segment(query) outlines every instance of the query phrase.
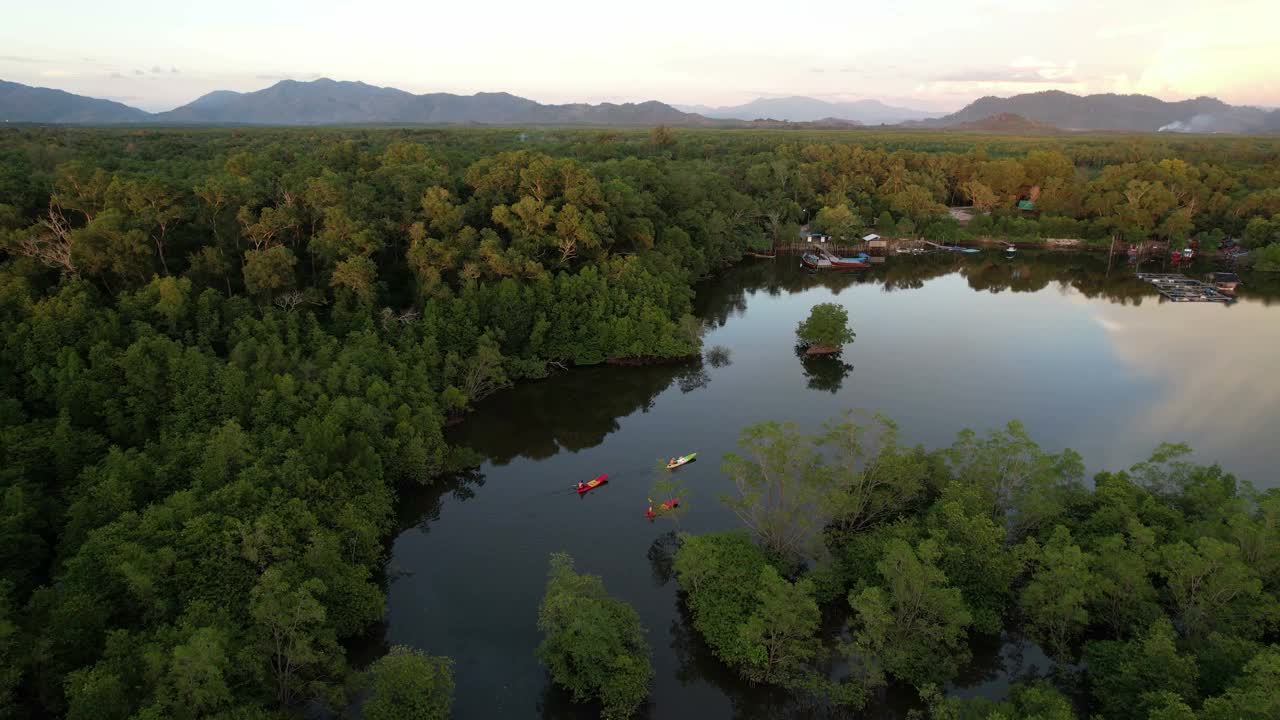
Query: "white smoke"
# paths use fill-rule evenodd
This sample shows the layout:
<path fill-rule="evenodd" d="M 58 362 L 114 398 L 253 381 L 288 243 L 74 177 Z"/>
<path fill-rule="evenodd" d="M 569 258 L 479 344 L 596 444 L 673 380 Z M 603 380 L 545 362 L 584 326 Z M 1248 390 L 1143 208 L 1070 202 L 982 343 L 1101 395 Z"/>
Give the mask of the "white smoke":
<path fill-rule="evenodd" d="M 1159 128 L 1158 132 L 1204 133 L 1208 133 L 1220 131 L 1220 124 L 1215 116 L 1208 114 L 1198 114 L 1185 121 L 1176 121 L 1165 125 Z"/>

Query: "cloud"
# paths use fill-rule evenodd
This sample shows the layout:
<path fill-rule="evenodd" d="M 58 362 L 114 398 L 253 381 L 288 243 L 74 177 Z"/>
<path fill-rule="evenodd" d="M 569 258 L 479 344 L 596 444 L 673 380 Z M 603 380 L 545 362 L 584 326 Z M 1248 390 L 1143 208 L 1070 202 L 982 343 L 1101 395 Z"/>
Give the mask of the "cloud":
<path fill-rule="evenodd" d="M 1022 56 L 1011 61 L 1007 67 L 976 68 L 949 73 L 935 78 L 934 82 L 953 83 L 1020 83 L 1033 84 L 1056 83 L 1076 83 L 1076 61 L 1072 60 L 1066 63 L 1058 63 L 1030 56 Z"/>
<path fill-rule="evenodd" d="M 146 74 L 144 70 L 139 69 L 135 69 L 132 73 L 136 76 L 142 76 Z"/>
<path fill-rule="evenodd" d="M 171 66 L 169 70 L 170 75 L 171 74 L 179 74 L 180 72 L 178 68 L 174 67 Z"/>
<path fill-rule="evenodd" d="M 823 67 L 820 66 L 811 68 L 810 72 L 815 73 L 856 73 L 861 71 L 860 68 L 850 65 L 841 66 Z"/>
<path fill-rule="evenodd" d="M 119 72 L 112 72 L 109 74 L 109 78 L 114 79 L 124 79 L 125 76 Z"/>
<path fill-rule="evenodd" d="M 1053 83 L 1060 82 L 1060 79 L 1044 77 L 1036 73 L 1012 69 L 991 69 L 974 69 L 955 72 L 936 77 L 934 82 L 953 83 Z"/>
<path fill-rule="evenodd" d="M 150 71 L 153 74 L 160 74 L 164 73 L 164 69 L 157 65 L 153 65 Z"/>
<path fill-rule="evenodd" d="M 45 60 L 38 58 L 22 56 L 0 55 L 0 61 L 18 63 L 34 63 L 45 62 Z"/>

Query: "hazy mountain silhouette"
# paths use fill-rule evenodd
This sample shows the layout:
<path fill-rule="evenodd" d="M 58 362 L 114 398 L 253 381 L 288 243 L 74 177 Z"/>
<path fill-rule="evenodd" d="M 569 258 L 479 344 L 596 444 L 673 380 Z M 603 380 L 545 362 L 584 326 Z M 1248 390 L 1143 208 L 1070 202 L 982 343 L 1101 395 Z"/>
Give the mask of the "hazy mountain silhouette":
<path fill-rule="evenodd" d="M 922 124 L 934 127 L 952 127 L 1003 115 L 1017 115 L 1034 122 L 1059 128 L 1077 130 L 1216 132 L 1252 132 L 1264 129 L 1267 112 L 1256 108 L 1232 106 L 1210 97 L 1171 102 L 1145 95 L 1098 94 L 1082 96 L 1054 90 L 1013 96 L 1008 98 L 983 97 L 955 113 Z"/>
<path fill-rule="evenodd" d="M 543 104 L 504 92 L 463 95 L 440 93 L 416 95 L 399 89 L 326 79 L 303 82 L 287 80 L 255 92 L 215 91 L 174 110 L 153 114 L 112 101 L 90 98 L 61 91 L 0 81 L 0 122 L 95 124 L 155 123 L 220 125 L 235 124 L 296 125 L 385 124 L 627 125 L 633 126 L 786 127 L 802 124 L 812 127 L 845 127 L 896 122 L 924 112 L 888 106 L 873 100 L 837 104 L 804 97 L 763 99 L 734 108 L 703 108 L 709 117 L 655 101 L 621 104 Z M 948 128 L 1017 132 L 1020 125 L 1024 131 L 1046 132 L 1053 128 L 1089 130 L 1215 132 L 1280 132 L 1280 112 L 1230 105 L 1209 97 L 1173 102 L 1143 95 L 1074 95 L 1056 90 L 1003 98 L 983 97 L 956 113 L 941 118 L 904 122 L 907 127 Z"/>
<path fill-rule="evenodd" d="M 263 124 L 278 125 L 482 123 L 495 124 L 681 125 L 686 126 L 719 124 L 659 102 L 547 105 L 506 93 L 480 93 L 468 96 L 439 93 L 417 95 L 393 88 L 378 87 L 359 82 L 341 82 L 325 78 L 307 82 L 285 80 L 256 92 L 215 91 L 175 110 L 152 114 L 112 102 L 7 82 L 0 86 L 0 120 L 23 122 L 102 124 L 149 122 L 180 124 Z"/>
<path fill-rule="evenodd" d="M 113 101 L 91 98 L 53 89 L 34 87 L 0 80 L 0 122 L 66 123 L 113 124 L 147 121 L 151 114 Z"/>

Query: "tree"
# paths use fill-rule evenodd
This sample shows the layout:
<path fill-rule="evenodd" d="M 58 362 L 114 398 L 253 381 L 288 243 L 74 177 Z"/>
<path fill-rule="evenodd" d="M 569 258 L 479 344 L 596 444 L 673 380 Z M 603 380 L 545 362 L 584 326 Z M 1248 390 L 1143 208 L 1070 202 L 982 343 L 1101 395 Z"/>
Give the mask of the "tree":
<path fill-rule="evenodd" d="M 244 275 L 245 288 L 251 293 L 268 298 L 277 291 L 290 289 L 294 283 L 293 270 L 298 260 L 287 247 L 277 245 L 263 250 L 250 250 L 245 252 Z"/>
<path fill-rule="evenodd" d="M 1275 691 L 1280 685 L 1280 651 L 1274 645 L 1260 652 L 1246 665 L 1244 675 L 1222 695 L 1205 700 L 1200 717 L 1204 720 L 1266 720 L 1270 718 L 1280 717 L 1280 695 Z"/>
<path fill-rule="evenodd" d="M 983 698 L 960 699 L 944 697 L 935 686 L 928 686 L 921 695 L 929 704 L 929 719 L 934 720 L 1074 720 L 1077 716 L 1069 699 L 1045 680 L 1029 683 L 1015 683 L 1011 686 L 1006 701 L 996 702 Z"/>
<path fill-rule="evenodd" d="M 681 544 L 675 556 L 674 568 L 681 590 L 686 594 L 694 625 L 706 641 L 715 655 L 731 667 L 740 668 L 747 664 L 750 653 L 739 629 L 744 619 L 753 615 L 759 599 L 755 593 L 755 587 L 767 563 L 761 550 L 744 532 L 681 535 Z"/>
<path fill-rule="evenodd" d="M 972 206 L 981 211 L 988 211 L 999 203 L 999 199 L 993 190 L 974 177 L 962 185 L 961 189 L 969 199 Z"/>
<path fill-rule="evenodd" d="M 1031 579 L 1021 593 L 1020 601 L 1030 628 L 1049 653 L 1058 658 L 1069 657 L 1072 644 L 1089 624 L 1088 606 L 1095 596 L 1097 584 L 1089 566 L 1092 558 L 1073 542 L 1070 532 L 1066 527 L 1058 525 L 1035 561 L 1035 568 Z"/>
<path fill-rule="evenodd" d="M 1215 629 L 1230 630 L 1245 637 L 1258 638 L 1277 615 L 1276 599 L 1262 592 L 1262 582 L 1253 571 L 1240 560 L 1239 548 L 1210 537 L 1200 537 L 1194 547 L 1183 541 L 1165 546 L 1160 550 L 1161 566 L 1160 573 L 1167 583 L 1167 590 L 1180 622 L 1186 633 L 1193 637 L 1200 637 Z"/>
<path fill-rule="evenodd" d="M 862 221 L 846 202 L 837 205 L 824 207 L 820 209 L 811 224 L 812 229 L 819 232 L 827 233 L 840 240 L 852 240 L 857 236 L 857 232 L 862 226 Z"/>
<path fill-rule="evenodd" d="M 833 303 L 823 303 L 814 306 L 811 310 L 809 317 L 798 325 L 796 333 L 799 342 L 808 348 L 808 353 L 835 353 L 840 351 L 844 345 L 854 341 L 855 333 L 848 327 L 848 312 L 841 305 Z"/>
<path fill-rule="evenodd" d="M 297 584 L 290 582 L 281 566 L 272 566 L 265 571 L 250 594 L 250 613 L 258 630 L 259 643 L 275 685 L 277 701 L 282 709 L 289 706 L 294 700 L 299 688 L 299 675 L 327 663 L 329 654 L 336 650 L 324 626 L 326 612 L 318 597 L 326 590 L 321 582 L 313 579 Z"/>
<path fill-rule="evenodd" d="M 871 685 L 884 684 L 886 673 L 916 686 L 948 682 L 969 659 L 965 633 L 973 620 L 958 589 L 948 586 L 945 574 L 937 567 L 938 547 L 933 541 L 923 541 L 915 548 L 899 538 L 885 543 L 882 559 L 876 563 L 880 584 L 849 593 L 848 600 L 855 614 L 854 639 L 850 648 L 854 662 L 862 667 Z"/>
<path fill-rule="evenodd" d="M 960 590 L 972 617 L 972 630 L 993 636 L 1000 634 L 1013 592 L 1012 587 L 1026 565 L 1025 546 L 1007 547 L 1007 529 L 985 512 L 973 489 L 952 482 L 944 487 L 942 497 L 932 506 L 926 519 L 927 536 L 939 547 L 938 567 L 946 574 L 949 584 Z"/>
<path fill-rule="evenodd" d="M 675 477 L 667 470 L 665 460 L 659 464 L 648 496 L 650 507 L 656 519 L 668 518 L 679 527 L 681 518 L 688 509 L 689 490 L 679 478 Z M 666 503 L 672 500 L 677 500 L 677 502 L 667 507 Z"/>
<path fill-rule="evenodd" d="M 727 453 L 723 469 L 736 485 L 737 496 L 723 496 L 722 500 L 756 536 L 767 551 L 788 563 L 797 562 L 810 546 L 815 534 L 821 530 L 830 511 L 831 477 L 824 469 L 811 443 L 799 433 L 795 423 L 764 422 L 747 427 L 740 434 L 738 444 L 745 454 Z"/>
<path fill-rule="evenodd" d="M 1106 622 L 1114 635 L 1122 635 L 1131 628 L 1148 627 L 1161 613 L 1158 597 L 1150 579 L 1153 569 L 1149 560 L 1154 551 L 1154 537 L 1150 530 L 1135 520 L 1131 522 L 1130 536 L 1112 535 L 1100 541 L 1093 559 L 1092 569 L 1096 585 L 1096 592 L 1090 607 L 1090 616 L 1097 621 Z"/>
<path fill-rule="evenodd" d="M 450 716 L 454 686 L 452 674 L 452 660 L 430 656 L 418 650 L 402 646 L 394 646 L 388 654 L 375 662 L 367 672 L 371 687 L 370 696 L 361 709 L 361 716 L 370 720 L 447 720 Z"/>
<path fill-rule="evenodd" d="M 1085 653 L 1093 698 L 1103 717 L 1124 717 L 1145 718 L 1155 705 L 1168 705 L 1168 698 L 1156 694 L 1167 693 L 1185 702 L 1193 702 L 1196 697 L 1197 668 L 1194 659 L 1180 654 L 1177 650 L 1173 626 L 1163 615 L 1135 640 L 1125 642 L 1111 641 L 1095 641 L 1088 644 Z"/>
<path fill-rule="evenodd" d="M 772 566 L 764 566 L 758 579 L 756 595 L 758 604 L 756 609 L 741 628 L 740 632 L 748 651 L 747 676 L 754 681 L 783 685 L 796 684 L 809 672 L 808 665 L 816 655 L 820 646 L 816 636 L 821 617 L 814 595 L 813 582 L 807 578 L 791 584 L 782 578 Z"/>
<path fill-rule="evenodd" d="M 1027 435 L 1024 425 L 1012 420 L 1003 430 L 990 432 L 983 438 L 971 430 L 962 430 L 953 446 L 940 454 L 958 480 L 981 490 L 994 516 L 1011 516 L 1016 536 L 1047 524 L 1063 511 L 1067 503 L 1082 490 L 1083 464 L 1078 454 L 1069 449 L 1057 454 L 1046 453 Z"/>
<path fill-rule="evenodd" d="M 645 699 L 653 673 L 648 645 L 635 610 L 625 603 L 608 596 L 599 577 L 575 573 L 571 556 L 558 552 L 552 555 L 546 592 L 539 607 L 538 628 L 545 636 L 537 651 L 540 661 L 549 669 L 552 681 L 569 690 L 576 703 L 597 698 L 603 705 L 602 717 L 610 719 L 630 717 Z"/>
<path fill-rule="evenodd" d="M 886 417 L 878 413 L 874 418 L 874 426 L 870 427 L 853 422 L 852 413 L 846 413 L 840 421 L 830 421 L 824 425 L 824 432 L 818 442 L 820 447 L 828 452 L 836 490 L 832 496 L 834 525 L 849 531 L 860 531 L 887 520 L 906 509 L 907 504 L 923 491 L 929 470 L 929 460 L 921 448 L 902 448 L 899 444 L 899 427 Z"/>
<path fill-rule="evenodd" d="M 187 642 L 174 647 L 171 656 L 167 681 L 164 686 L 166 713 L 169 717 L 190 718 L 207 717 L 230 705 L 234 699 L 225 677 L 232 669 L 227 653 L 229 639 L 225 631 L 219 628 L 203 627 L 193 632 Z"/>
<path fill-rule="evenodd" d="M 664 150 L 674 146 L 676 142 L 675 133 L 668 127 L 664 125 L 658 125 L 651 130 L 650 138 L 650 142 L 656 147 Z"/>

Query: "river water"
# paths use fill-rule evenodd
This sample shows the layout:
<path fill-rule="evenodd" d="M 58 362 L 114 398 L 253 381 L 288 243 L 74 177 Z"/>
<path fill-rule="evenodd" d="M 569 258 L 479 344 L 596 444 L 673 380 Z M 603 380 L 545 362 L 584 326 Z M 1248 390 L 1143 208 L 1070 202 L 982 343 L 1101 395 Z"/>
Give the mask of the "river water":
<path fill-rule="evenodd" d="M 1046 253 L 1009 260 L 991 250 L 975 256 L 898 257 L 860 274 L 806 274 L 788 259 L 752 261 L 701 285 L 694 305 L 707 328 L 703 345 L 725 349 L 727 357 L 695 367 L 588 368 L 517 387 L 487 400 L 450 434 L 450 442 L 471 447 L 486 459 L 478 470 L 439 489 L 406 498 L 388 569 L 388 612 L 380 643 L 411 646 L 455 660 L 455 718 L 593 718 L 593 708 L 575 706 L 548 682 L 533 653 L 540 639 L 535 624 L 550 552 L 568 551 L 581 570 L 601 575 L 609 592 L 635 606 L 648 633 L 656 675 L 644 718 L 808 716 L 786 699 L 745 686 L 719 665 L 691 633 L 669 571 L 674 526 L 641 517 L 658 460 L 697 450 L 700 460 L 677 471 L 690 491 L 681 529 L 697 533 L 733 528 L 738 523 L 717 498 L 731 489 L 720 471 L 720 457 L 734 448 L 740 427 L 762 420 L 793 420 L 811 428 L 847 409 L 882 411 L 900 424 L 905 441 L 947 446 L 961 428 L 989 429 L 1017 418 L 1046 449 L 1072 448 L 1082 453 L 1089 471 L 1122 468 L 1142 459 L 1162 440 L 1189 442 L 1200 461 L 1214 461 L 1261 487 L 1277 487 L 1275 430 L 1280 420 L 1280 288 L 1251 277 L 1234 305 L 1166 303 L 1124 268 L 1108 268 L 1105 256 Z M 1009 680 L 1045 672 L 1048 664 L 1036 646 L 1013 636 L 975 649 L 975 664 L 950 692 L 1000 697 Z M 802 361 L 793 350 L 795 326 L 819 302 L 838 302 L 848 309 L 857 338 L 840 360 Z M 872 704 L 868 716 L 901 717 L 907 694 L 889 693 Z M 579 498 L 569 486 L 607 471 L 609 484 Z"/>

